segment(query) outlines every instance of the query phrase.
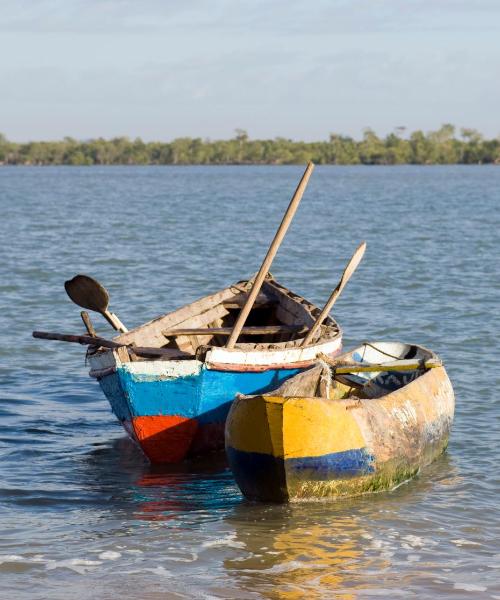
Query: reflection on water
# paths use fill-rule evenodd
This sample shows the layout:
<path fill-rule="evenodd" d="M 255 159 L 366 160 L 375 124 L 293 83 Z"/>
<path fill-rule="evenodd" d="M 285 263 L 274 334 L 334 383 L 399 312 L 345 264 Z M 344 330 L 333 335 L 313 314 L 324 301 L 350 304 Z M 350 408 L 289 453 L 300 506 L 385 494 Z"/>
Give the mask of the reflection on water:
<path fill-rule="evenodd" d="M 135 482 L 136 490 L 134 497 L 136 508 L 133 518 L 148 520 L 166 520 L 174 518 L 177 513 L 184 513 L 188 511 L 196 511 L 209 510 L 213 500 L 210 495 L 210 481 L 216 481 L 220 477 L 227 477 L 227 465 L 225 455 L 222 451 L 209 456 L 188 461 L 180 465 L 161 465 L 149 466 Z M 206 493 L 201 492 L 200 488 L 206 489 Z"/>
<path fill-rule="evenodd" d="M 302 167 L 43 168 L 0 168 L 0 236 L 10 242 L 1 246 L 0 276 L 2 285 L 0 388 L 0 598 L 23 600 L 38 598 L 85 600 L 204 598 L 454 597 L 500 597 L 500 546 L 498 404 L 496 398 L 500 319 L 498 308 L 500 213 L 497 209 L 500 168 L 458 167 L 331 168 L 317 167 L 297 216 L 272 267 L 282 283 L 320 305 L 324 303 L 353 249 L 363 238 L 368 241 L 366 256 L 334 310 L 345 331 L 345 345 L 354 346 L 366 338 L 414 341 L 436 350 L 444 359 L 457 394 L 457 413 L 448 453 L 413 480 L 392 492 L 334 502 L 284 506 L 252 504 L 243 500 L 220 454 L 180 465 L 151 468 L 124 434 L 84 364 L 84 353 L 78 345 L 35 342 L 29 335 L 34 328 L 79 333 L 82 327 L 79 311 L 66 297 L 62 282 L 80 271 L 96 276 L 110 291 L 113 309 L 129 328 L 254 273 L 260 264 L 265 240 L 270 240 L 302 172 Z M 113 334 L 97 314 L 93 321 L 103 337 Z"/>
<path fill-rule="evenodd" d="M 411 507 L 425 501 L 435 485 L 457 484 L 459 480 L 456 472 L 450 478 L 450 471 L 454 471 L 448 456 L 444 455 L 422 475 L 413 481 L 403 485 L 393 492 L 336 501 L 278 506 L 267 505 L 264 509 L 259 505 L 245 502 L 234 508 L 227 520 L 233 525 L 236 532 L 235 540 L 244 551 L 244 555 L 224 560 L 224 567 L 234 576 L 241 580 L 241 587 L 251 591 L 257 581 L 266 587 L 266 597 L 296 599 L 304 597 L 323 598 L 334 592 L 340 597 L 351 598 L 367 587 L 367 577 L 390 571 L 397 546 L 398 530 L 391 530 L 386 537 L 379 537 L 379 522 L 389 513 L 397 521 L 399 511 L 411 511 Z M 410 537 L 410 542 L 421 546 L 420 539 Z"/>
<path fill-rule="evenodd" d="M 251 590 L 257 580 L 267 588 L 269 597 L 275 597 L 293 599 L 303 597 L 306 591 L 308 597 L 317 597 L 326 590 L 336 590 L 342 587 L 346 580 L 347 573 L 350 580 L 363 562 L 363 553 L 359 538 L 363 531 L 357 519 L 341 515 L 318 524 L 313 521 L 310 513 L 306 514 L 297 506 L 274 515 L 269 531 L 260 533 L 249 540 L 245 529 L 238 523 L 236 540 L 244 540 L 245 556 L 226 560 L 223 565 L 234 576 L 241 579 L 242 588 Z"/>

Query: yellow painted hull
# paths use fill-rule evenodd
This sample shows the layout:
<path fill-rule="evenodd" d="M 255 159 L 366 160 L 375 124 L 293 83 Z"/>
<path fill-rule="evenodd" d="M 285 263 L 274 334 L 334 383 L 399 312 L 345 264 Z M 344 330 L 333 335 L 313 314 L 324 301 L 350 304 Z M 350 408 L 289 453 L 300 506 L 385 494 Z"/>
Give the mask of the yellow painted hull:
<path fill-rule="evenodd" d="M 454 412 L 454 393 L 444 367 L 438 367 L 425 372 L 406 385 L 378 398 L 361 399 L 357 398 L 331 399 L 326 397 L 266 396 L 240 397 L 233 404 L 226 423 L 226 448 L 229 462 L 236 480 L 244 495 L 253 500 L 285 502 L 296 500 L 358 495 L 366 492 L 390 489 L 411 477 L 446 449 Z"/>

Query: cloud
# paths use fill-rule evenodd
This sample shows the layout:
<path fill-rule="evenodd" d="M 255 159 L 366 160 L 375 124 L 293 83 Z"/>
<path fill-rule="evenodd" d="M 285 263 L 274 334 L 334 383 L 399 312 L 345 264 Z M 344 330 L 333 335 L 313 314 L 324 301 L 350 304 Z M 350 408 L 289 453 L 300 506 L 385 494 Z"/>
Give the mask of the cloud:
<path fill-rule="evenodd" d="M 22 138 L 45 137 L 50 130 L 79 137 L 124 134 L 166 139 L 179 135 L 219 137 L 232 134 L 234 127 L 246 127 L 251 135 L 320 138 L 332 131 L 355 134 L 369 124 L 379 131 L 390 131 L 396 123 L 428 130 L 450 120 L 497 134 L 496 105 L 500 100 L 500 83 L 493 75 L 500 67 L 498 37 L 487 28 L 500 27 L 500 3 L 453 0 L 316 0 L 312 4 L 290 0 L 239 2 L 232 0 L 142 0 L 3 0 L 1 28 L 14 34 L 0 36 L 0 53 L 9 59 L 0 64 L 2 87 L 0 111 L 11 129 L 5 133 Z"/>
<path fill-rule="evenodd" d="M 170 0 L 146 0 L 142 2 L 123 0 L 4 0 L 2 19 L 0 23 L 0 30 L 15 33 L 85 33 L 89 34 L 104 33 L 143 33 L 176 26 L 180 22 L 188 22 L 203 10 L 203 0 L 193 0 L 189 3 Z"/>
<path fill-rule="evenodd" d="M 298 0 L 254 0 L 244 3 L 231 0 L 146 0 L 18 0 L 3 0 L 0 29 L 4 31 L 34 33 L 121 33 L 125 34 L 158 33 L 183 28 L 201 31 L 223 31 L 227 34 L 250 33 L 256 37 L 271 31 L 278 35 L 334 35 L 414 31 L 498 31 L 500 27 L 500 3 L 496 0 L 320 0 L 309 3 Z"/>

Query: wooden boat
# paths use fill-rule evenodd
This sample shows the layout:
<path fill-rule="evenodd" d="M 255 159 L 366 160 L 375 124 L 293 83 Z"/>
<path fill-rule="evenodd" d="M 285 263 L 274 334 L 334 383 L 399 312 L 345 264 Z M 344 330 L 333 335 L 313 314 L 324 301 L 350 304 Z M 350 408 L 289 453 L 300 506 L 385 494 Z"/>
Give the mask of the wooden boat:
<path fill-rule="evenodd" d="M 363 343 L 363 345 L 333 361 L 324 362 L 289 379 L 273 391 L 262 395 L 240 396 L 233 403 L 226 424 L 226 452 L 236 480 L 243 494 L 253 500 L 281 502 L 355 495 L 392 488 L 412 477 L 446 449 L 454 413 L 454 396 L 451 384 L 444 367 L 435 354 L 421 346 L 389 342 Z"/>
<path fill-rule="evenodd" d="M 233 325 L 248 295 L 252 282 L 244 281 L 201 299 L 114 338 L 115 348 L 99 348 L 89 356 L 91 368 L 90 375 L 96 378 L 109 401 L 114 413 L 148 458 L 155 463 L 180 461 L 186 456 L 224 447 L 224 424 L 231 403 L 237 393 L 256 394 L 275 388 L 286 379 L 311 366 L 320 352 L 333 357 L 341 351 L 341 329 L 331 317 L 326 320 L 311 343 L 300 346 L 321 310 L 267 276 L 236 345 L 231 349 L 224 347 Z"/>

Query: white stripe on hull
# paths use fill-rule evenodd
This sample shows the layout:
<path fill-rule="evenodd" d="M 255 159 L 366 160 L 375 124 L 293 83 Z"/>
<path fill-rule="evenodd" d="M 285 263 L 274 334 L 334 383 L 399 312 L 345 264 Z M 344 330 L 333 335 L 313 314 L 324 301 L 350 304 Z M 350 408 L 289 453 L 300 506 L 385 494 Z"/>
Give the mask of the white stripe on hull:
<path fill-rule="evenodd" d="M 337 354 L 341 350 L 342 344 L 341 335 L 333 340 L 303 348 L 299 347 L 286 349 L 244 352 L 240 350 L 229 350 L 217 347 L 213 348 L 207 353 L 205 363 L 207 367 L 219 370 L 224 370 L 224 365 L 228 365 L 228 370 L 234 370 L 239 365 L 246 371 L 251 366 L 270 369 L 277 368 L 284 368 L 299 363 L 313 362 L 319 353 L 331 355 Z M 148 376 L 171 377 L 194 375 L 199 372 L 203 364 L 200 360 L 153 360 L 122 363 L 116 350 L 102 352 L 90 357 L 91 373 L 114 367 L 121 367 L 134 374 L 140 374 Z"/>

